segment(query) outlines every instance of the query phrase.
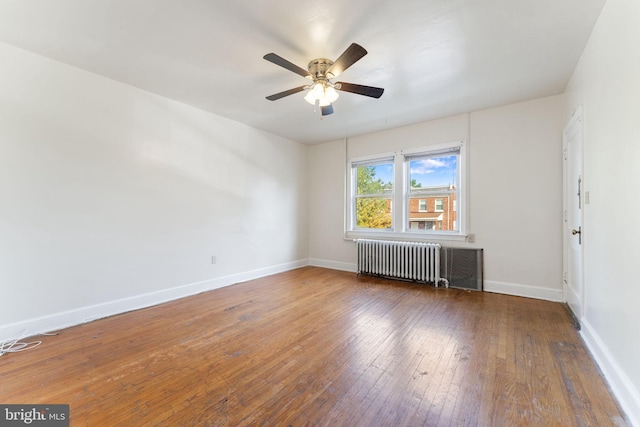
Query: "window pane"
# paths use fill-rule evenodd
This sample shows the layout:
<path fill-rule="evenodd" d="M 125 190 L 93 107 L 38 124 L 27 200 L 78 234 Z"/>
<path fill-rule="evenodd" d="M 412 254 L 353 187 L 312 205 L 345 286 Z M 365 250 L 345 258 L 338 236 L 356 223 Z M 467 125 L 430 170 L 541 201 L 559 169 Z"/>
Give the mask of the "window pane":
<path fill-rule="evenodd" d="M 392 226 L 392 206 L 390 198 L 358 198 L 356 201 L 356 227 L 361 228 L 384 229 L 390 229 Z"/>
<path fill-rule="evenodd" d="M 456 193 L 451 193 L 443 197 L 433 201 L 431 207 L 432 211 L 425 211 L 420 209 L 420 203 L 422 200 L 415 198 L 410 198 L 408 211 L 409 215 L 408 224 L 408 228 L 412 230 L 435 230 L 456 231 L 456 213 L 453 208 L 456 197 Z"/>
<path fill-rule="evenodd" d="M 452 185 L 458 187 L 458 154 L 452 154 L 451 153 L 435 156 L 426 156 L 422 158 L 418 158 L 410 160 L 410 176 L 411 190 L 427 189 L 430 187 L 447 187 Z"/>
<path fill-rule="evenodd" d="M 393 162 L 373 165 L 362 165 L 356 167 L 356 181 L 357 195 L 374 195 L 391 194 L 393 187 Z"/>

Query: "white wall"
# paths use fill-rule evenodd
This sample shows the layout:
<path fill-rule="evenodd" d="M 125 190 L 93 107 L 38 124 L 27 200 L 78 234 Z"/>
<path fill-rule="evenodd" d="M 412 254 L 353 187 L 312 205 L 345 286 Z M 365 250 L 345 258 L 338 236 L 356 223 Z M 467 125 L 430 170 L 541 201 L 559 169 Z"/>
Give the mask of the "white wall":
<path fill-rule="evenodd" d="M 487 290 L 559 301 L 562 297 L 562 222 L 562 117 L 563 97 L 556 96 L 428 122 L 314 146 L 310 150 L 310 175 L 312 184 L 310 206 L 311 237 L 310 256 L 313 264 L 355 270 L 355 244 L 343 239 L 344 221 L 344 182 L 346 170 L 346 158 L 392 152 L 403 148 L 418 147 L 460 140 L 468 140 L 469 154 L 470 202 L 470 231 L 476 238 L 475 244 L 441 242 L 450 246 L 468 246 L 485 248 L 485 286 Z"/>
<path fill-rule="evenodd" d="M 638 306 L 640 299 L 640 285 L 638 265 L 640 258 L 640 225 L 637 220 L 640 204 L 638 189 L 640 176 L 640 3 L 636 0 L 609 0 L 604 7 L 585 50 L 566 91 L 567 102 L 565 121 L 578 106 L 582 105 L 584 114 L 584 170 L 583 181 L 591 203 L 584 208 L 584 240 L 585 312 L 583 320 L 583 335 L 599 362 L 616 394 L 630 416 L 640 425 L 640 313 Z"/>
<path fill-rule="evenodd" d="M 471 113 L 471 168 L 470 172 L 471 216 L 471 231 L 476 234 L 476 246 L 484 248 L 486 290 L 558 301 L 562 300 L 562 98 L 557 96 Z"/>
<path fill-rule="evenodd" d="M 88 318 L 102 316 L 305 264 L 308 257 L 307 147 L 46 58 L 0 44 L 0 283 L 2 306 L 0 313 L 0 340 L 24 328 L 33 332 L 81 322 Z M 212 265 L 211 256 L 217 256 L 217 264 Z"/>
<path fill-rule="evenodd" d="M 336 141 L 334 142 L 311 146 L 309 150 L 309 167 L 310 185 L 309 192 L 310 256 L 312 264 L 325 267 L 350 271 L 354 271 L 355 254 L 352 242 L 343 239 L 344 233 L 344 198 L 346 159 L 345 141 Z"/>

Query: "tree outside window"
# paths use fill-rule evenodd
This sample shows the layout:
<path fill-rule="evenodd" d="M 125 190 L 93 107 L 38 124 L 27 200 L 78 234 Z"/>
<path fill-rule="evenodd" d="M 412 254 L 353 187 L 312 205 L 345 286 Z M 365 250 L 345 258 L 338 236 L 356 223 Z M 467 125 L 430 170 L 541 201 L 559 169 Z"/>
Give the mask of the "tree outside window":
<path fill-rule="evenodd" d="M 373 165 L 355 165 L 356 191 L 355 212 L 356 228 L 383 229 L 391 229 L 393 224 L 392 215 L 392 203 L 393 185 L 391 181 L 386 181 L 382 178 L 393 177 L 393 162 Z"/>

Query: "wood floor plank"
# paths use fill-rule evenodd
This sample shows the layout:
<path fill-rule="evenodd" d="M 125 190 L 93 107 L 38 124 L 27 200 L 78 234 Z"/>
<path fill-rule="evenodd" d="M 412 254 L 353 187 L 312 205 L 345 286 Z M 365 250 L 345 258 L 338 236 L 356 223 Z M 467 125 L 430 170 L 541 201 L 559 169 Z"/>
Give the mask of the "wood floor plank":
<path fill-rule="evenodd" d="M 44 344 L 28 352 L 8 354 L 0 358 L 0 403 L 69 403 L 72 426 L 122 425 L 195 426 L 501 426 L 506 425 L 623 426 L 625 419 L 562 304 L 496 294 L 439 288 L 312 267 L 306 267 L 66 329 L 56 336 L 41 337 Z"/>

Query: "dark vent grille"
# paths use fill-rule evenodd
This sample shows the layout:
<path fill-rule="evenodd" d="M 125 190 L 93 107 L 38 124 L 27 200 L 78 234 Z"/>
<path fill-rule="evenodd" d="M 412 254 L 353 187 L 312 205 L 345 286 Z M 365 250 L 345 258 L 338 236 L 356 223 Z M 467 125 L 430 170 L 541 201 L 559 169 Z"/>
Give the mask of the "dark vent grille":
<path fill-rule="evenodd" d="M 483 249 L 458 248 L 445 247 L 441 248 L 440 267 L 440 276 L 449 281 L 449 287 L 477 290 L 483 290 Z"/>

